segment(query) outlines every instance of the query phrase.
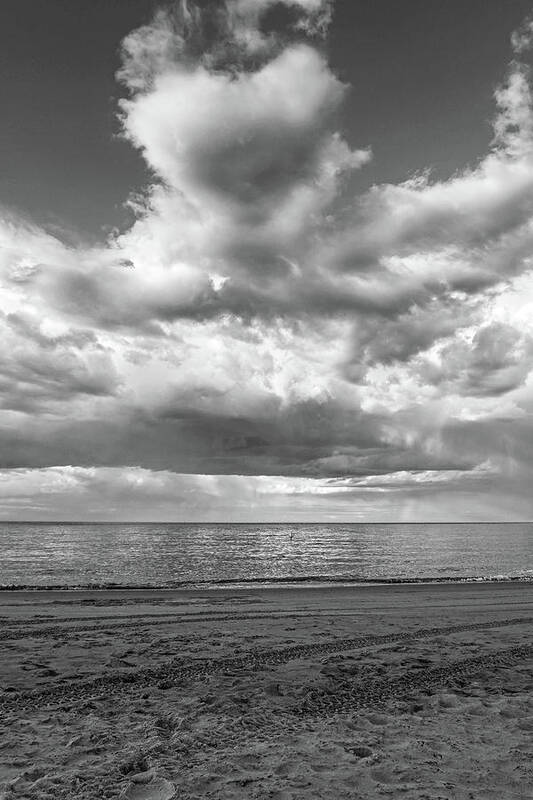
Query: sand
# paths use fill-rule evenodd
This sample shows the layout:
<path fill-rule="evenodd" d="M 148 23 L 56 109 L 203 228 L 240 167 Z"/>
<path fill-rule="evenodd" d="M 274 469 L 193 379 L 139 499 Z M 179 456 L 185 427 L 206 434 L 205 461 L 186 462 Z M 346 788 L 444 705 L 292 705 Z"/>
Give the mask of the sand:
<path fill-rule="evenodd" d="M 130 800 L 166 800 L 190 798 L 294 799 L 399 797 L 420 800 L 533 798 L 533 584 L 501 583 L 497 584 L 225 589 L 205 591 L 0 592 L 0 799 L 13 798 L 126 798 Z"/>

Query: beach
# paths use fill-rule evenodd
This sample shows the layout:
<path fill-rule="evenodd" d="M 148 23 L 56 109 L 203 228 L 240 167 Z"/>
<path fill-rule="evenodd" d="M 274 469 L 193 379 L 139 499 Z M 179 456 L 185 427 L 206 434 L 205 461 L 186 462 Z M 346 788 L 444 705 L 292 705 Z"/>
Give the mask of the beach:
<path fill-rule="evenodd" d="M 0 593 L 0 709 L 0 798 L 127 798 L 131 800 L 170 800 L 174 798 L 253 798 L 270 799 L 403 797 L 412 799 L 533 798 L 533 585 L 528 582 L 346 585 L 262 586 L 168 590 L 5 591 Z"/>

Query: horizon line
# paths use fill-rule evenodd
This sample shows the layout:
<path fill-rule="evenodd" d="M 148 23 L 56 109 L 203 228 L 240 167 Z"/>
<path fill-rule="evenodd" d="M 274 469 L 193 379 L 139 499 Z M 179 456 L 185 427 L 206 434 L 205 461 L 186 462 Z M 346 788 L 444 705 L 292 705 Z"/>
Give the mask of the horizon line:
<path fill-rule="evenodd" d="M 23 519 L 0 519 L 0 524 L 57 524 L 134 525 L 279 525 L 407 525 L 450 524 L 533 524 L 533 519 L 515 520 L 414 520 L 399 521 L 373 520 L 363 521 L 359 520 L 335 521 L 318 520 L 314 521 L 285 520 L 275 521 L 246 521 L 218 520 L 214 521 L 206 520 L 166 520 L 162 521 L 154 520 L 91 520 L 77 519 L 51 520 L 43 519 L 39 520 Z"/>

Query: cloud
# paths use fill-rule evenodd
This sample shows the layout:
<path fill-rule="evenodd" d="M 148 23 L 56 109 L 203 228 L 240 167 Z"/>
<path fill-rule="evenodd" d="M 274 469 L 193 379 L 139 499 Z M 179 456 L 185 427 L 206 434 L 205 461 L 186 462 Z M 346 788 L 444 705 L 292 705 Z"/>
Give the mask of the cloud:
<path fill-rule="evenodd" d="M 495 93 L 497 107 L 492 150 L 475 166 L 444 181 L 432 181 L 428 171 L 397 185 L 377 185 L 353 203 L 353 212 L 347 223 L 335 218 L 335 204 L 343 196 L 343 175 L 366 164 L 369 150 L 351 150 L 331 125 L 346 89 L 330 71 L 322 55 L 311 43 L 286 43 L 279 49 L 269 50 L 257 69 L 214 69 L 207 58 L 166 63 L 148 86 L 123 103 L 124 134 L 141 150 L 162 184 L 152 189 L 134 227 L 116 242 L 129 260 L 148 269 L 181 275 L 182 288 L 193 282 L 194 289 L 173 303 L 169 292 L 160 316 L 213 316 L 224 311 L 242 315 L 347 313 L 392 319 L 441 301 L 449 307 L 452 293 L 476 297 L 525 270 L 531 245 L 532 181 L 531 99 L 525 68 L 515 62 L 505 82 Z M 157 315 L 157 299 L 149 311 Z"/>
<path fill-rule="evenodd" d="M 0 472 L 0 517 L 9 519 L 18 514 L 29 520 L 67 520 L 81 516 L 85 520 L 122 520 L 126 508 L 132 520 L 145 521 L 171 521 L 179 518 L 187 521 L 219 519 L 258 521 L 316 519 L 316 515 L 327 513 L 331 518 L 343 520 L 347 513 L 358 519 L 378 514 L 380 520 L 394 519 L 398 511 L 397 492 L 415 486 L 415 494 L 410 502 L 425 504 L 424 494 L 433 500 L 433 485 L 445 483 L 452 496 L 460 496 L 465 480 L 475 484 L 490 474 L 490 467 L 482 465 L 470 474 L 423 473 L 415 475 L 404 472 L 358 482 L 277 476 L 205 475 L 187 475 L 165 471 L 154 471 L 138 468 L 87 468 L 67 466 L 34 470 L 14 469 Z"/>
<path fill-rule="evenodd" d="M 231 205 L 229 212 L 245 213 L 248 203 L 253 205 L 249 215 L 272 214 L 273 204 L 290 193 L 293 183 L 315 177 L 317 152 L 323 149 L 327 140 L 325 130 L 331 111 L 337 107 L 343 95 L 343 87 L 314 48 L 302 44 L 288 48 L 256 72 L 233 75 L 211 72 L 201 65 L 193 70 L 176 70 L 159 76 L 151 92 L 138 94 L 122 103 L 125 131 L 134 144 L 141 148 L 149 165 L 170 186 L 184 193 L 192 205 L 208 203 L 218 210 L 220 200 Z"/>
<path fill-rule="evenodd" d="M 70 518 L 83 507 L 85 519 L 120 519 L 126 507 L 134 519 L 156 520 L 173 519 L 178 515 L 188 520 L 228 512 L 238 519 L 240 514 L 263 517 L 278 513 L 287 499 L 302 513 L 309 504 L 313 507 L 323 505 L 328 496 L 350 491 L 319 480 L 303 478 L 227 475 L 186 475 L 165 471 L 152 471 L 138 467 L 127 469 L 61 466 L 43 469 L 0 471 L 0 516 L 8 517 L 15 511 L 25 513 L 28 519 Z"/>
<path fill-rule="evenodd" d="M 531 47 L 533 32 L 533 17 L 527 17 L 517 29 L 512 33 L 511 38 L 512 49 L 516 55 L 522 55 Z"/>
<path fill-rule="evenodd" d="M 493 323 L 476 329 L 471 341 L 465 340 L 462 348 L 456 344 L 450 345 L 441 352 L 443 368 L 440 378 L 455 381 L 458 389 L 462 394 L 482 395 L 500 395 L 515 389 L 525 381 L 532 366 L 533 340 L 520 334 L 513 326 L 500 323 Z"/>
<path fill-rule="evenodd" d="M 92 335 L 83 331 L 71 331 L 67 334 L 55 336 L 43 333 L 36 319 L 18 314 L 0 315 L 0 331 L 2 338 L 2 351 L 0 355 L 0 404 L 2 408 L 27 411 L 50 410 L 53 404 L 65 404 L 80 396 L 102 396 L 113 395 L 118 391 L 120 380 L 109 353 L 93 339 Z"/>
<path fill-rule="evenodd" d="M 446 180 L 434 180 L 428 165 L 399 184 L 378 184 L 359 196 L 350 196 L 350 173 L 372 167 L 368 142 L 352 148 L 342 135 L 342 107 L 349 89 L 329 67 L 322 44 L 332 9 L 322 0 L 284 2 L 229 0 L 215 7 L 182 3 L 161 12 L 123 41 L 121 78 L 129 93 L 119 108 L 124 137 L 141 152 L 152 174 L 152 183 L 127 201 L 136 220 L 95 248 L 74 244 L 3 211 L 0 222 L 0 496 L 5 498 L 4 512 L 70 516 L 82 506 L 87 516 L 116 518 L 127 506 L 137 518 L 214 515 L 275 518 L 334 514 L 390 518 L 443 515 L 446 508 L 470 516 L 481 513 L 484 496 L 493 515 L 513 501 L 522 514 L 529 504 L 528 420 L 533 410 L 533 116 L 528 69 L 516 59 L 495 95 L 494 139 L 487 154 Z M 530 22 L 512 39 L 516 56 L 526 51 Z"/>
<path fill-rule="evenodd" d="M 398 488 L 411 487 L 420 487 L 436 483 L 450 483 L 460 481 L 483 479 L 495 472 L 490 462 L 475 466 L 472 470 L 427 470 L 415 471 L 403 470 L 381 475 L 371 475 L 359 480 L 350 480 L 350 485 L 357 486 L 394 487 Z"/>
<path fill-rule="evenodd" d="M 219 291 L 214 288 L 205 304 L 195 294 L 190 297 L 191 313 L 210 315 L 224 310 L 255 313 L 269 307 L 291 310 L 306 276 L 318 301 L 323 281 L 308 257 L 310 248 L 315 246 L 317 232 L 326 224 L 327 210 L 338 194 L 343 174 L 364 165 L 370 159 L 368 150 L 351 150 L 330 124 L 346 90 L 314 47 L 302 43 L 290 45 L 255 71 L 236 74 L 209 70 L 204 64 L 162 72 L 148 92 L 136 93 L 122 104 L 125 135 L 141 149 L 147 161 L 164 185 L 154 189 L 136 225 L 116 242 L 124 254 L 140 269 L 175 271 L 184 284 L 194 280 L 196 284 L 213 287 L 214 276 L 225 279 Z M 182 303 L 174 305 L 175 317 L 184 312 Z"/>
<path fill-rule="evenodd" d="M 239 70 L 258 68 L 257 64 L 278 54 L 294 34 L 299 32 L 306 37 L 318 39 L 325 37 L 331 18 L 331 0 L 228 0 L 200 5 L 181 0 L 157 11 L 151 23 L 131 32 L 122 42 L 122 66 L 117 76 L 134 92 L 150 91 L 159 77 L 166 73 L 200 64 L 214 71 L 223 69 L 234 74 Z M 269 32 L 265 28 L 266 17 L 271 10 L 286 9 L 284 30 L 278 26 Z"/>

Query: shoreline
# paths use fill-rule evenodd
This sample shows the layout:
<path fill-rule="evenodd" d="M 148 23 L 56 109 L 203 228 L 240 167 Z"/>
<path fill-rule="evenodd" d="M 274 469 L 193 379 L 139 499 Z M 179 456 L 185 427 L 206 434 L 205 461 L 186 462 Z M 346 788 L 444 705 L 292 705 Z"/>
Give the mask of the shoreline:
<path fill-rule="evenodd" d="M 265 578 L 245 578 L 221 580 L 187 581 L 160 584 L 142 583 L 117 583 L 113 582 L 80 584 L 8 584 L 0 585 L 0 592 L 30 592 L 63 591 L 68 592 L 97 591 L 195 591 L 233 589 L 265 589 L 281 587 L 288 588 L 326 588 L 330 586 L 351 587 L 355 588 L 369 586 L 463 585 L 526 584 L 533 583 L 533 575 L 517 575 L 515 576 L 452 576 L 409 578 L 340 578 L 322 576 Z"/>

